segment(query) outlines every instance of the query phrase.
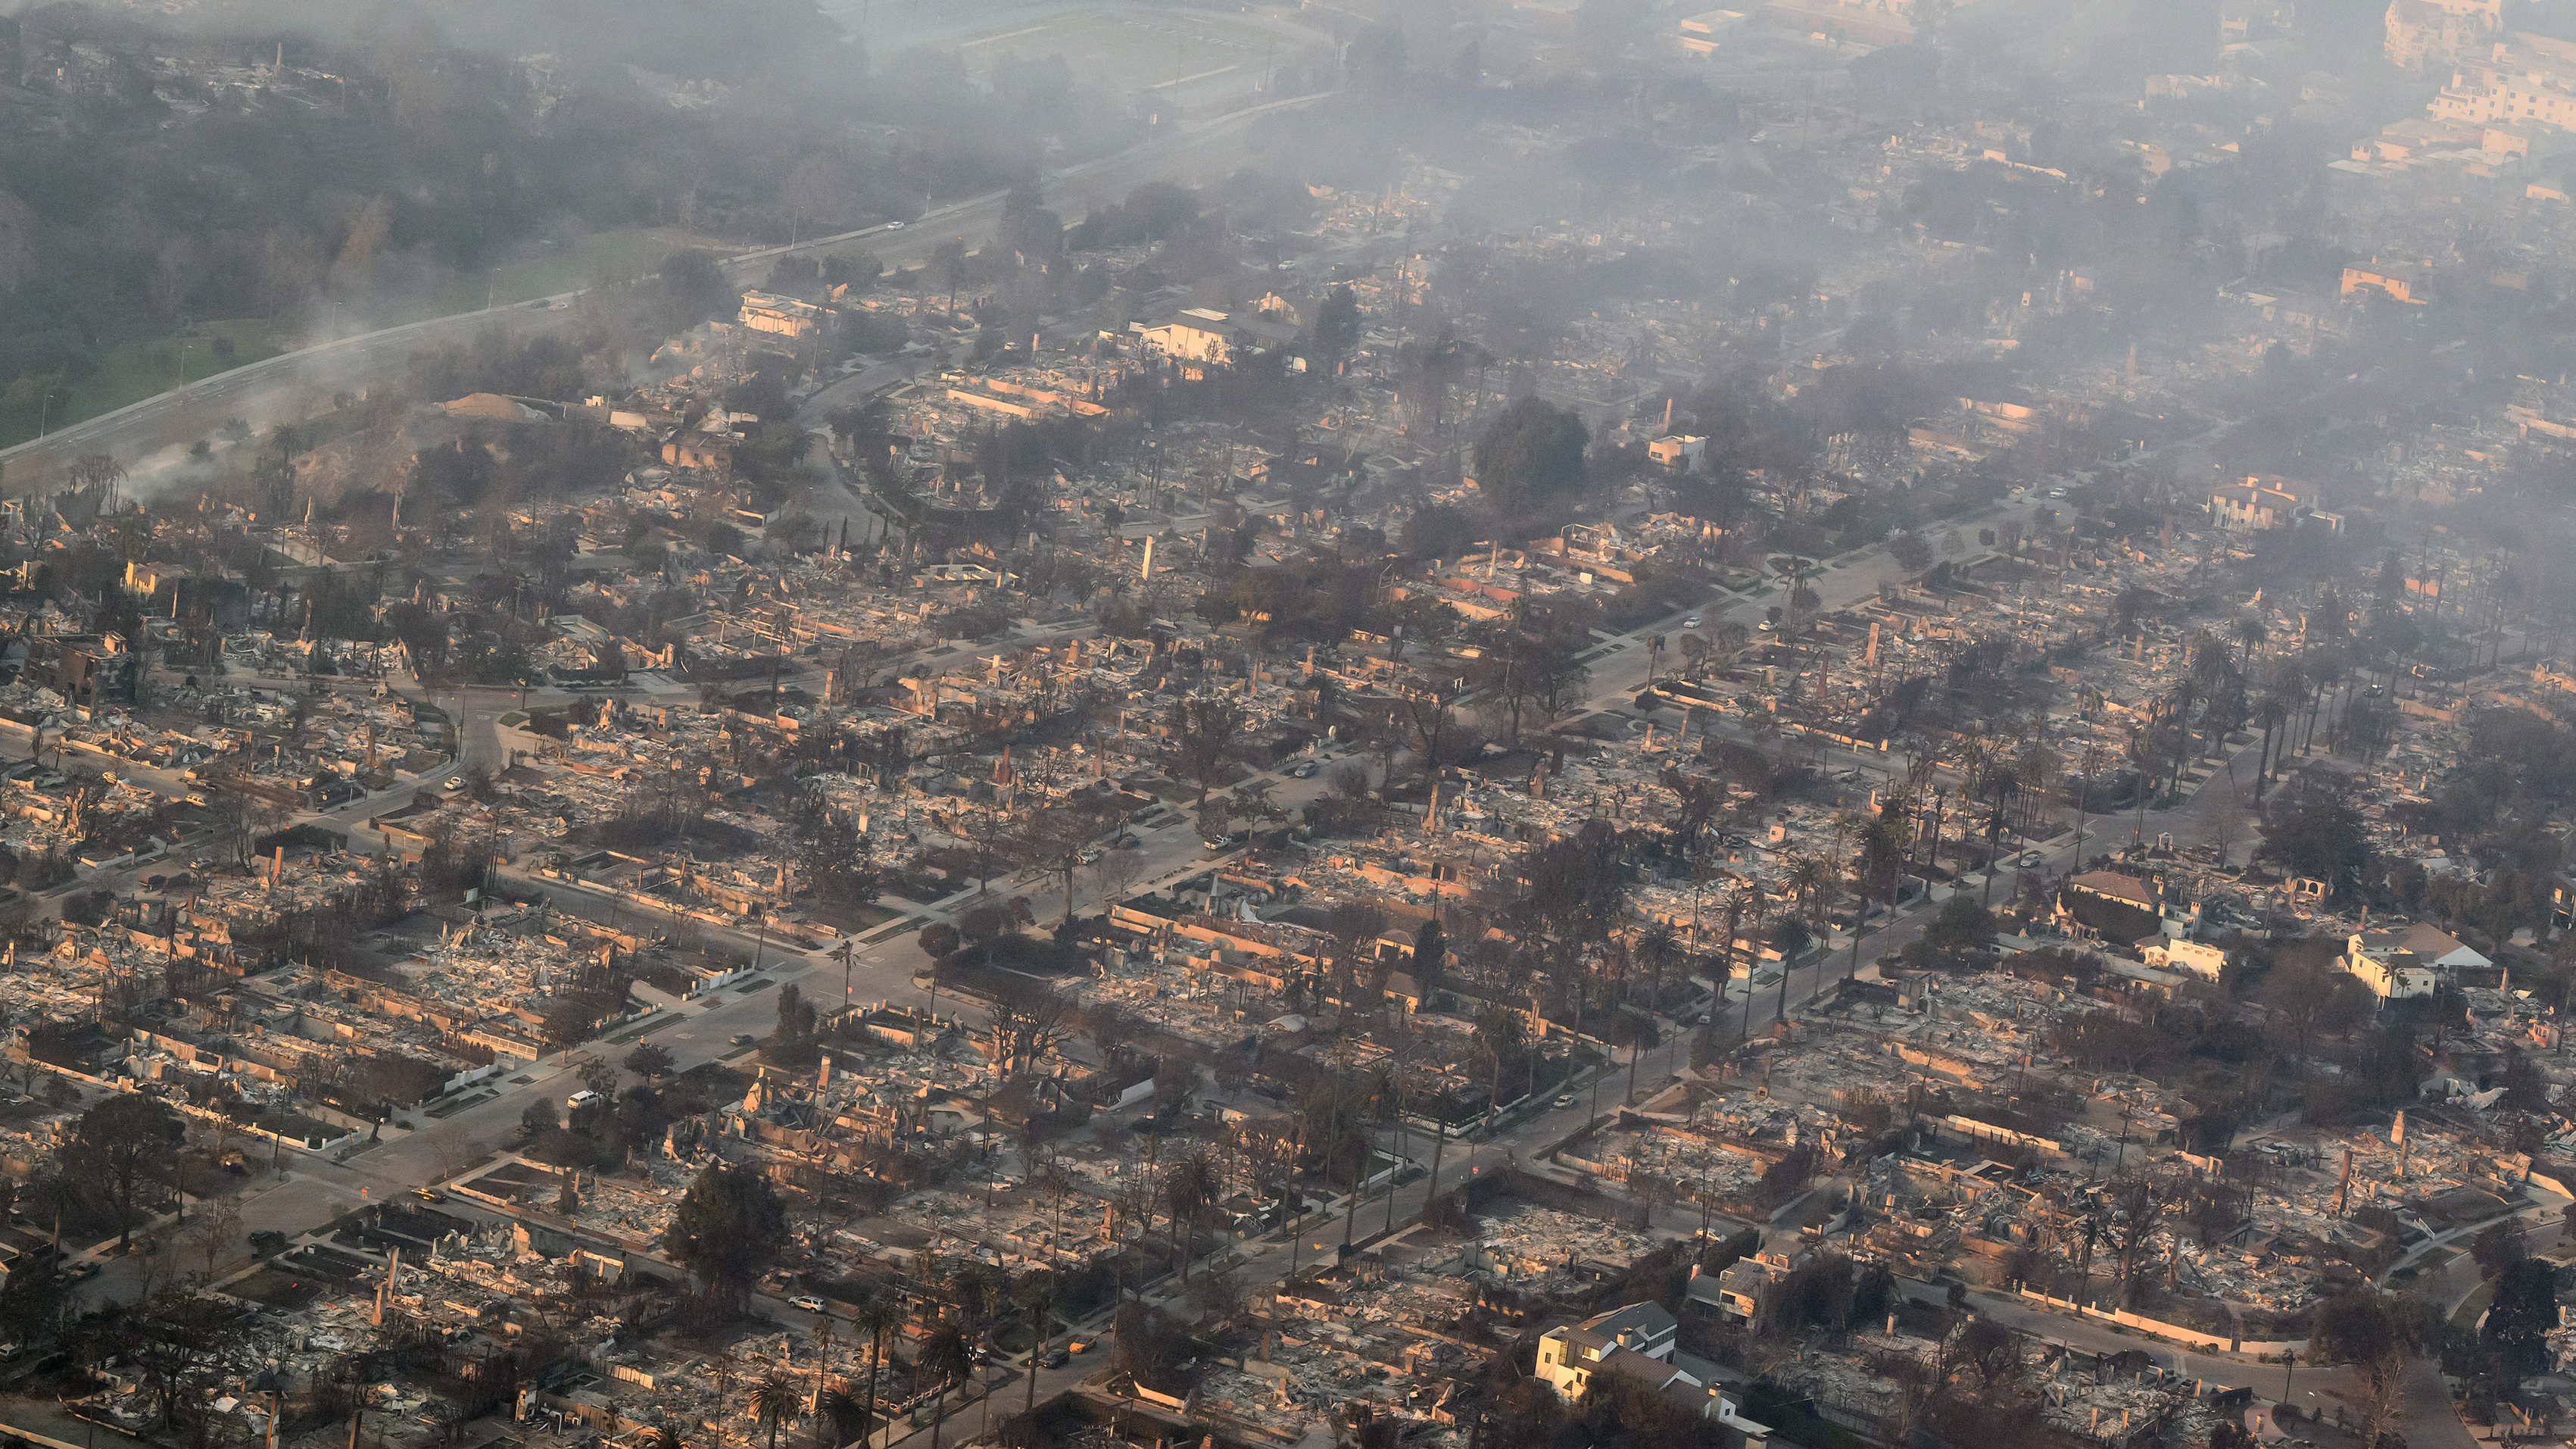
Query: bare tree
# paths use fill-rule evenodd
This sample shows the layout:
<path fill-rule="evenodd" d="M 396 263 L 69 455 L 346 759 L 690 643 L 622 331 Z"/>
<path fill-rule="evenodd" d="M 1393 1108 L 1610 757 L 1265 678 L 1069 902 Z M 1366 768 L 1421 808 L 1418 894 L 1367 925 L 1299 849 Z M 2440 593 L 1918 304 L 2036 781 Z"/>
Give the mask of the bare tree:
<path fill-rule="evenodd" d="M 2120 1303 L 2129 1307 L 2138 1283 L 2142 1281 L 2140 1257 L 2150 1239 L 2161 1227 L 2175 1195 L 2170 1184 L 2150 1172 L 2140 1171 L 2125 1175 L 2114 1183 L 2110 1201 L 2114 1214 L 2109 1233 L 2121 1267 Z M 2152 1277 L 2151 1264 L 2145 1276 Z"/>
<path fill-rule="evenodd" d="M 1244 713 L 1234 702 L 1221 696 L 1205 695 L 1182 699 L 1173 705 L 1166 722 L 1182 774 L 1198 787 L 1197 805 L 1204 807 L 1209 792 L 1223 780 L 1226 765 L 1246 722 Z"/>
<path fill-rule="evenodd" d="M 1007 1077 L 1016 1077 L 1030 1070 L 1070 1032 L 1076 1015 L 1070 1002 L 1049 989 L 1033 984 L 1001 991 L 987 1013 L 994 1055 Z"/>
<path fill-rule="evenodd" d="M 231 1197 L 218 1197 L 200 1201 L 199 1214 L 189 1233 L 190 1242 L 204 1256 L 206 1277 L 211 1281 L 219 1263 L 226 1257 L 228 1250 L 241 1241 L 241 1212 L 239 1203 Z"/>
<path fill-rule="evenodd" d="M 1122 898 L 1143 874 L 1144 864 L 1139 852 L 1111 848 L 1090 866 L 1100 909 L 1105 910 Z"/>

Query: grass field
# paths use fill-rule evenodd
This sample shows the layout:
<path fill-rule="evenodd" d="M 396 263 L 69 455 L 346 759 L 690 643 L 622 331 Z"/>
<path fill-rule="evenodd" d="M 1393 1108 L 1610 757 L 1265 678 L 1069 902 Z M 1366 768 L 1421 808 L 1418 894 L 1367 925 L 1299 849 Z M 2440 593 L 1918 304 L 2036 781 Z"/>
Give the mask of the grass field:
<path fill-rule="evenodd" d="M 588 287 L 602 275 L 629 276 L 652 271 L 672 251 L 695 247 L 728 252 L 736 246 L 663 228 L 624 228 L 597 233 L 573 245 L 531 245 L 519 249 L 523 255 L 492 272 L 458 276 L 438 294 L 433 304 L 395 322 L 480 310 L 488 298 L 496 305 L 508 305 Z"/>
<path fill-rule="evenodd" d="M 1274 47 L 1274 38 L 1267 32 L 1217 16 L 1139 9 L 1115 11 L 1077 10 L 1031 25 L 1006 25 L 965 39 L 957 47 L 969 70 L 980 75 L 1006 54 L 1034 60 L 1061 54 L 1077 81 L 1117 94 L 1250 69 L 1259 70 Z"/>
<path fill-rule="evenodd" d="M 40 421 L 50 430 L 91 418 L 166 391 L 182 380 L 197 381 L 229 369 L 273 357 L 297 345 L 298 338 L 260 319 L 198 323 L 194 335 L 144 339 L 110 348 L 99 372 L 65 389 L 41 415 L 0 417 L 0 447 L 37 437 Z M 572 246 L 523 246 L 521 256 L 492 272 L 457 277 L 425 304 L 382 317 L 377 325 L 393 325 L 482 309 L 488 298 L 503 306 L 586 287 L 602 274 L 629 275 L 651 271 L 672 251 L 693 246 L 731 252 L 739 245 L 657 228 L 626 228 L 598 233 Z M 235 350 L 229 358 L 219 357 L 212 346 L 216 337 L 229 338 Z"/>
<path fill-rule="evenodd" d="M 250 319 L 199 323 L 194 336 L 148 339 L 122 344 L 107 351 L 100 371 L 65 389 L 42 415 L 0 422 L 0 447 L 35 438 L 40 422 L 54 429 L 122 407 L 167 390 L 179 381 L 182 361 L 189 381 L 277 355 L 288 343 L 263 320 Z M 212 344 L 217 337 L 229 339 L 235 350 L 230 358 L 219 357 Z"/>

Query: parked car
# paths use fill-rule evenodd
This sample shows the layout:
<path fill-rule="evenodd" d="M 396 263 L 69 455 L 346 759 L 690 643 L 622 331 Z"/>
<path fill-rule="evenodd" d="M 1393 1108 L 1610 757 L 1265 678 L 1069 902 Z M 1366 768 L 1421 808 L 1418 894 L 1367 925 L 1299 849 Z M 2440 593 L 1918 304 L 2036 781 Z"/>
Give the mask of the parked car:
<path fill-rule="evenodd" d="M 1131 832 L 1125 832 L 1118 836 L 1113 843 L 1117 849 L 1140 849 L 1143 843 L 1140 837 Z"/>
<path fill-rule="evenodd" d="M 1041 1361 L 1043 1366 L 1050 1369 L 1062 1367 L 1069 1362 L 1070 1354 L 1067 1349 L 1060 1345 L 1049 1349 Z"/>
<path fill-rule="evenodd" d="M 445 1201 L 445 1194 L 439 1190 L 425 1186 L 414 1188 L 412 1195 L 417 1199 L 424 1202 L 433 1203 Z"/>
<path fill-rule="evenodd" d="M 791 1305 L 808 1312 L 820 1315 L 827 1313 L 827 1305 L 818 1295 L 804 1294 L 791 1297 L 788 1301 Z"/>
<path fill-rule="evenodd" d="M 746 1032 L 740 1032 L 732 1035 L 730 1039 L 730 1045 L 737 1047 L 747 1047 L 757 1045 L 758 1039 L 754 1034 Z"/>
<path fill-rule="evenodd" d="M 1702 617 L 1698 615 L 1691 615 L 1685 619 L 1683 627 L 1687 629 L 1696 629 L 1702 626 Z"/>
<path fill-rule="evenodd" d="M 1303 780 L 1314 777 L 1319 771 L 1319 765 L 1311 760 L 1299 762 L 1287 772 L 1290 777 Z"/>
<path fill-rule="evenodd" d="M 1553 1106 L 1557 1108 L 1567 1108 L 1575 1105 L 1577 1099 L 1569 1094 L 1556 1097 L 1553 1102 Z"/>

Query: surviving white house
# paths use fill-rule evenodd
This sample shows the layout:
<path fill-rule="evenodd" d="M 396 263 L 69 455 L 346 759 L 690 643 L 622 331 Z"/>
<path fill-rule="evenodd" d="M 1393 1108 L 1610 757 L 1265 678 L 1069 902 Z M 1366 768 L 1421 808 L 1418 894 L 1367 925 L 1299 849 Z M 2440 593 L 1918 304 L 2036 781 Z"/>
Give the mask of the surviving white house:
<path fill-rule="evenodd" d="M 2355 932 L 2347 941 L 2347 950 L 2337 964 L 2357 977 L 2382 1000 L 2429 996 L 2447 975 L 2462 969 L 2477 969 L 2492 965 L 2491 959 L 2435 927 L 2419 922 L 2396 928 Z"/>
<path fill-rule="evenodd" d="M 1766 1444 L 1770 1428 L 1740 1416 L 1737 1403 L 1718 1388 L 1715 1366 L 1676 1352 L 1678 1325 L 1672 1314 L 1653 1301 L 1628 1305 L 1577 1324 L 1560 1324 L 1541 1336 L 1535 1372 L 1564 1399 L 1580 1399 L 1601 1374 L 1625 1378 L 1703 1417 L 1736 1431 L 1748 1447 Z"/>

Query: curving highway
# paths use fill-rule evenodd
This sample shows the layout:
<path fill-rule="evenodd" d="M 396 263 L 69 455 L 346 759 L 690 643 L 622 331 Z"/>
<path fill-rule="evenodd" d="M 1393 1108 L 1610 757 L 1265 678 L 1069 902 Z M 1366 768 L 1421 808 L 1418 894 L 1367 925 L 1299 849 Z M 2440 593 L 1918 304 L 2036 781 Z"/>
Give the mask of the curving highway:
<path fill-rule="evenodd" d="M 488 325 L 530 329 L 562 325 L 578 292 L 420 321 L 323 342 L 206 377 L 0 451 L 0 477 L 12 493 L 57 486 L 64 468 L 81 455 L 107 453 L 125 463 L 137 494 L 179 480 L 186 470 L 186 448 L 238 417 L 257 429 L 316 416 L 332 407 L 332 396 L 400 377 L 414 354 L 468 341 Z M 1255 119 L 1322 100 L 1320 93 L 1261 105 L 1160 134 L 1122 152 L 1048 173 L 1044 178 L 1046 199 L 1061 214 L 1077 214 L 1154 179 L 1197 184 L 1222 178 L 1247 155 L 1246 135 Z M 871 250 L 891 268 L 922 263 L 943 241 L 964 240 L 971 249 L 991 237 L 998 225 L 1005 193 L 997 191 L 952 202 L 917 219 L 736 253 L 723 262 L 739 279 L 783 255 Z"/>

